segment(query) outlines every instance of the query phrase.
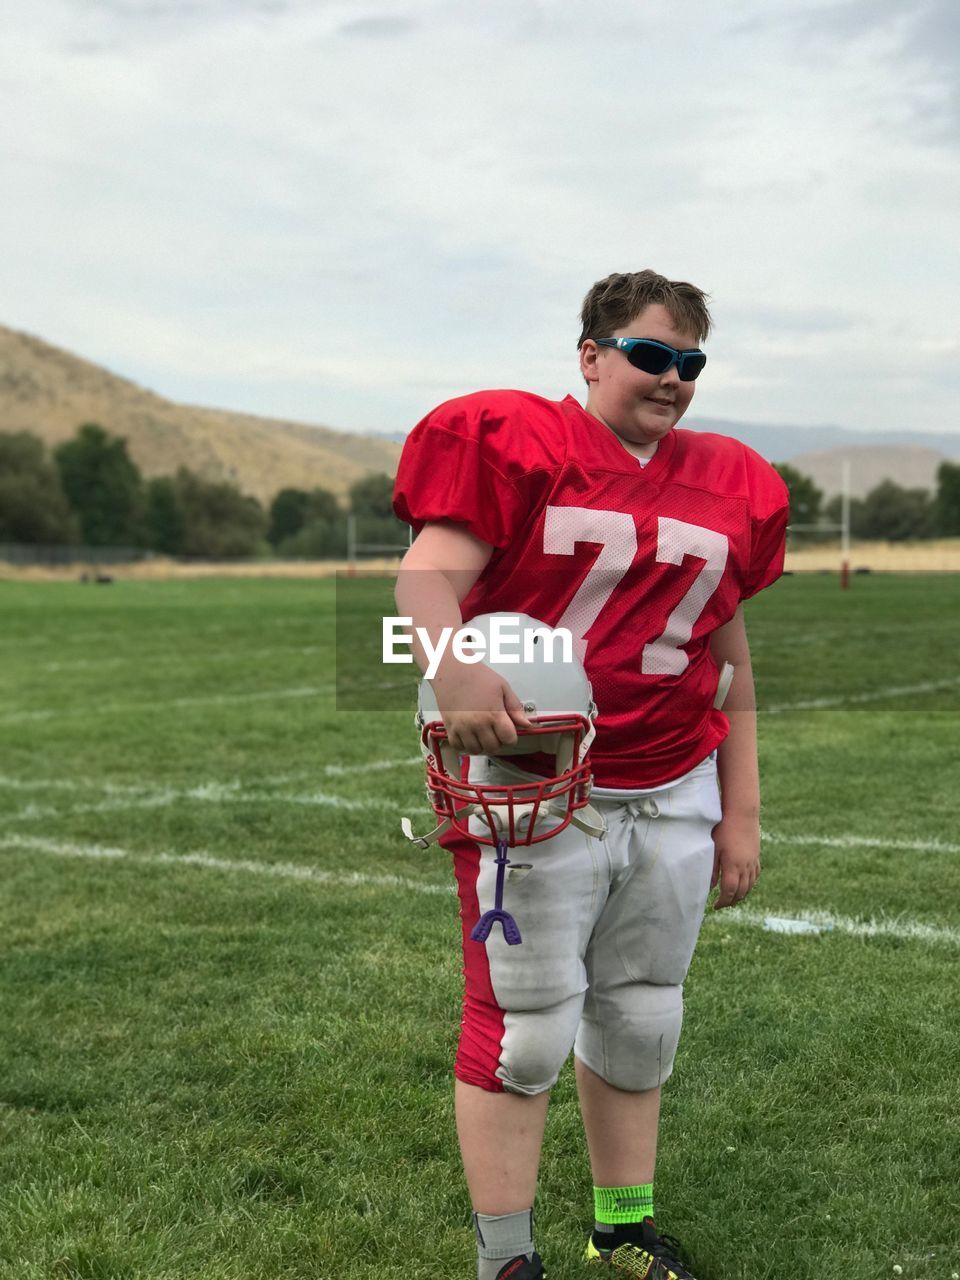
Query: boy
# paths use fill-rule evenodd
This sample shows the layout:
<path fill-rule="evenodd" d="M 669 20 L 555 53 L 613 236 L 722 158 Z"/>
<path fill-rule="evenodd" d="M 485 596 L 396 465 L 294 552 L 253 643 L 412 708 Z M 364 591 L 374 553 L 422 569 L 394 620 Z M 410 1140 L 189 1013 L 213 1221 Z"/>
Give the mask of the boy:
<path fill-rule="evenodd" d="M 759 877 L 759 792 L 753 683 L 741 604 L 781 573 L 789 496 L 774 469 L 744 445 L 725 437 L 676 429 L 707 359 L 699 349 L 712 323 L 702 291 L 648 271 L 610 276 L 591 287 L 583 304 L 579 363 L 588 391 L 585 410 L 570 396 L 558 404 L 523 392 L 497 391 L 461 397 L 431 412 L 407 438 L 396 482 L 395 511 L 419 532 L 398 576 L 397 609 L 431 634 L 482 613 L 509 611 L 570 629 L 581 643 L 599 714 L 592 754 L 595 805 L 607 821 L 602 841 L 572 828 L 538 846 L 536 890 L 523 899 L 523 945 L 508 948 L 495 934 L 484 944 L 473 941 L 480 862 L 493 852 L 455 834 L 442 841 L 453 852 L 463 923 L 466 990 L 455 1086 L 458 1131 L 478 1239 L 478 1280 L 539 1280 L 544 1272 L 532 1238 L 532 1211 L 548 1094 L 571 1047 L 595 1187 L 595 1230 L 587 1245 L 587 1261 L 650 1280 L 690 1277 L 673 1238 L 658 1235 L 653 1221 L 653 1187 L 661 1088 L 671 1071 L 682 1018 L 682 989 L 711 885 L 719 884 L 718 909 L 741 902 Z M 463 665 L 447 652 L 431 683 L 452 745 L 467 755 L 494 757 L 529 723 L 509 683 L 484 665 Z M 735 672 L 724 714 L 714 708 L 719 670 L 728 661 Z"/>

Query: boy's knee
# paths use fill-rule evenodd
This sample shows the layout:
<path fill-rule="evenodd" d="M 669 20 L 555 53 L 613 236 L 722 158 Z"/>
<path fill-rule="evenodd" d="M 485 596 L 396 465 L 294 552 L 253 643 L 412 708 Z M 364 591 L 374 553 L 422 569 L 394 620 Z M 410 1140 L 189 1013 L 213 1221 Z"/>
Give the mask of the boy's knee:
<path fill-rule="evenodd" d="M 481 1034 L 465 1018 L 455 1069 L 457 1079 L 495 1092 L 502 1090 L 531 1096 L 548 1091 L 556 1081 L 573 1045 L 582 1008 L 582 996 L 578 995 L 543 1009 L 503 1012 L 502 1031 L 496 1043 Z"/>
<path fill-rule="evenodd" d="M 575 1051 L 578 1058 L 610 1085 L 628 1092 L 639 1092 L 662 1086 L 672 1072 L 681 1030 L 683 1010 L 681 987 L 649 984 L 635 984 L 618 990 L 616 1015 L 611 1017 L 608 1009 L 602 1022 L 585 1013 L 576 1038 Z"/>

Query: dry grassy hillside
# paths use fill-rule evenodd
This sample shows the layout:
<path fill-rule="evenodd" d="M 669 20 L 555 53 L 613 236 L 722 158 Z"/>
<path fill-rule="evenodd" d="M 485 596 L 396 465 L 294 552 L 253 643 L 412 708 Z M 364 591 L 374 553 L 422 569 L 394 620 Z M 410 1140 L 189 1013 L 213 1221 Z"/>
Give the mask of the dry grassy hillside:
<path fill-rule="evenodd" d="M 882 445 L 876 444 L 869 446 L 844 447 L 830 450 L 805 453 L 791 459 L 789 463 L 802 473 L 810 477 L 827 497 L 839 493 L 842 487 L 842 465 L 844 461 L 850 462 L 850 489 L 853 497 L 864 498 L 872 489 L 885 480 L 892 480 L 905 489 L 918 488 L 935 492 L 937 488 L 937 471 L 942 462 L 952 460 L 945 454 L 926 447 L 900 444 Z"/>
<path fill-rule="evenodd" d="M 53 445 L 72 436 L 80 424 L 93 421 L 128 440 L 130 454 L 145 476 L 173 473 L 181 464 L 211 480 L 228 480 L 266 502 L 281 488 L 321 486 L 342 495 L 353 481 L 372 470 L 394 473 L 401 446 L 391 441 L 339 432 L 326 428 L 174 403 L 86 361 L 24 333 L 0 326 L 0 431 L 29 430 Z"/>

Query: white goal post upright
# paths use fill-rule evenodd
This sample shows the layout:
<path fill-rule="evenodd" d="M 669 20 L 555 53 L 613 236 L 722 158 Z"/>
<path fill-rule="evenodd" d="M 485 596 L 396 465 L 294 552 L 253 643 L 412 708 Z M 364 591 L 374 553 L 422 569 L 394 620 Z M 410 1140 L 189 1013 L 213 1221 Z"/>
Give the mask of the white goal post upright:
<path fill-rule="evenodd" d="M 347 547 L 348 573 L 351 577 L 356 573 L 358 553 L 376 553 L 403 554 L 413 542 L 413 530 L 411 525 L 408 534 L 408 540 L 406 544 L 383 544 L 359 542 L 357 536 L 357 519 L 355 514 L 349 513 L 347 517 Z"/>
<path fill-rule="evenodd" d="M 841 500 L 841 585 L 845 589 L 849 584 L 850 526 L 850 490 L 851 468 L 849 459 L 845 459 L 842 463 L 841 471 L 842 475 Z"/>
<path fill-rule="evenodd" d="M 849 459 L 844 459 L 841 465 L 841 518 L 839 523 L 798 524 L 791 523 L 788 527 L 788 531 L 820 532 L 831 531 L 840 532 L 840 584 L 842 589 L 847 589 L 849 585 L 851 476 L 851 465 Z"/>

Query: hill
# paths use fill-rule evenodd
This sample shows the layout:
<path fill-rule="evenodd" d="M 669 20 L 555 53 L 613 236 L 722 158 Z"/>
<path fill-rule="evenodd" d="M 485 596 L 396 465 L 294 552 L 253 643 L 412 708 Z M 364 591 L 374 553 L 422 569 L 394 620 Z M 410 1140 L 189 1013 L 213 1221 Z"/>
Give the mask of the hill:
<path fill-rule="evenodd" d="M 912 449 L 931 450 L 942 458 L 960 459 L 960 422 L 957 430 L 930 432 L 859 430 L 834 426 L 747 423 L 734 420 L 699 417 L 694 410 L 684 421 L 683 426 L 732 436 L 741 440 L 774 463 L 789 462 L 796 465 L 808 454 L 834 451 L 839 459 L 853 451 L 876 449 L 877 453 L 889 454 L 893 446 L 906 446 Z M 827 486 L 827 492 L 834 492 L 831 481 Z"/>
<path fill-rule="evenodd" d="M 27 334 L 0 325 L 0 431 L 30 430 L 52 446 L 72 436 L 81 423 L 91 421 L 128 440 L 131 455 L 145 476 L 173 473 L 181 464 L 210 480 L 228 480 L 267 503 L 281 487 L 324 487 L 342 496 L 353 481 L 372 471 L 395 472 L 404 433 L 355 435 L 325 427 L 176 403 L 88 361 Z M 839 491 L 841 459 L 852 460 L 852 492 L 860 497 L 885 477 L 908 487 L 935 488 L 935 473 L 940 460 L 960 457 L 960 433 L 880 433 L 827 427 L 750 424 L 695 416 L 685 425 L 741 438 L 773 462 L 788 461 L 813 478 L 828 496 Z"/>
<path fill-rule="evenodd" d="M 373 435 L 354 435 L 327 428 L 175 403 L 85 360 L 24 333 L 0 325 L 0 431 L 30 430 L 52 446 L 72 436 L 83 422 L 95 422 L 128 440 L 130 455 L 146 477 L 172 473 L 182 464 L 209 480 L 227 480 L 267 503 L 283 487 L 324 487 L 342 496 L 352 482 L 371 471 L 395 472 L 400 450 L 398 443 Z"/>
<path fill-rule="evenodd" d="M 842 462 L 850 462 L 850 490 L 853 497 L 862 498 L 877 485 L 888 479 L 907 489 L 926 489 L 932 492 L 937 490 L 937 470 L 941 463 L 949 460 L 945 454 L 925 447 L 902 445 L 881 446 L 877 445 L 839 448 L 801 454 L 790 459 L 790 464 L 812 479 L 827 497 L 841 492 Z"/>

